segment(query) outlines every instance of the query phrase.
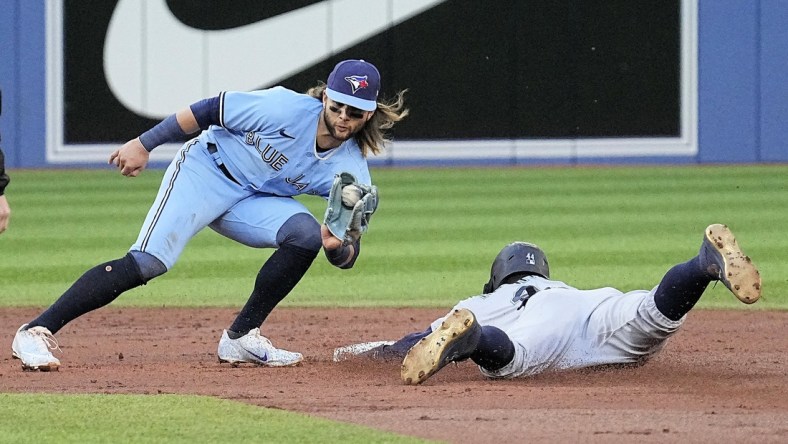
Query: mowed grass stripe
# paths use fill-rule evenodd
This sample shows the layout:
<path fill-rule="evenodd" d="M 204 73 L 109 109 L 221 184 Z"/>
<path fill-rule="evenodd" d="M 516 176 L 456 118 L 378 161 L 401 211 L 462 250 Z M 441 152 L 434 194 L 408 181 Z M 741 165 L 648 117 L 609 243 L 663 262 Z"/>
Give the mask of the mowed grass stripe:
<path fill-rule="evenodd" d="M 3 442 L 24 443 L 56 442 L 61 443 L 106 443 L 110 442 L 171 443 L 253 442 L 258 443 L 302 443 L 325 442 L 360 443 L 419 443 L 427 441 L 373 429 L 276 409 L 261 408 L 243 403 L 203 396 L 157 395 L 70 395 L 48 394 L 0 394 L 0 432 Z M 52 419 L 37 421 L 30 420 L 43 416 Z"/>
<path fill-rule="evenodd" d="M 361 257 L 352 271 L 335 270 L 320 255 L 308 274 L 283 304 L 339 306 L 384 305 L 447 306 L 478 291 L 486 278 L 491 260 L 503 245 L 517 238 L 536 242 L 548 251 L 554 276 L 582 287 L 613 285 L 623 289 L 651 288 L 670 266 L 696 254 L 704 227 L 713 222 L 729 223 L 765 276 L 764 292 L 769 307 L 784 307 L 787 282 L 779 277 L 784 273 L 788 242 L 782 234 L 788 206 L 788 194 L 784 180 L 788 166 L 764 166 L 543 168 L 377 169 L 372 172 L 381 194 L 381 204 L 363 244 Z M 140 178 L 127 179 L 110 170 L 54 170 L 50 171 L 15 171 L 9 196 L 14 212 L 11 229 L 0 238 L 0 278 L 5 284 L 0 296 L 1 305 L 48 305 L 86 269 L 101 262 L 122 256 L 135 239 L 164 171 L 147 169 Z M 258 269 L 272 251 L 247 248 L 206 230 L 194 238 L 173 270 L 146 286 L 118 299 L 114 304 L 143 305 L 236 306 L 244 302 Z M 315 197 L 298 197 L 320 219 L 326 202 Z"/>

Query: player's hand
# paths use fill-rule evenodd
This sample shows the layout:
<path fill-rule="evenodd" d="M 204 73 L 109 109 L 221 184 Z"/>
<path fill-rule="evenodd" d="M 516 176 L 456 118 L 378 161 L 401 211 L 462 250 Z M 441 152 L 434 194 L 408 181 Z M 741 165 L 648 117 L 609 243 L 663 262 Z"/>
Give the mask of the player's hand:
<path fill-rule="evenodd" d="M 10 208 L 7 201 L 5 195 L 0 195 L 0 233 L 4 232 L 8 226 L 10 215 Z"/>
<path fill-rule="evenodd" d="M 342 247 L 342 240 L 333 235 L 325 224 L 321 224 L 321 233 L 322 243 L 325 250 L 333 250 Z"/>
<path fill-rule="evenodd" d="M 144 170 L 148 163 L 150 154 L 144 147 L 138 138 L 131 140 L 118 149 L 113 152 L 110 157 L 108 163 L 113 164 L 119 168 L 122 175 L 130 177 L 136 177 Z"/>

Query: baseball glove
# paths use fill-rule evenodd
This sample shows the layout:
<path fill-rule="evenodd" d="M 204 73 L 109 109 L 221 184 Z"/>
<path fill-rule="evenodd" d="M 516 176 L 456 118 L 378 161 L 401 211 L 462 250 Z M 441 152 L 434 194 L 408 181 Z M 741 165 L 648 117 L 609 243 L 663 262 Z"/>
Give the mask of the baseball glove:
<path fill-rule="evenodd" d="M 356 242 L 361 236 L 367 232 L 371 216 L 376 211 L 378 203 L 377 187 L 358 183 L 352 174 L 344 172 L 335 176 L 329 196 L 323 223 L 328 227 L 332 234 L 343 241 L 343 245 L 348 245 Z"/>

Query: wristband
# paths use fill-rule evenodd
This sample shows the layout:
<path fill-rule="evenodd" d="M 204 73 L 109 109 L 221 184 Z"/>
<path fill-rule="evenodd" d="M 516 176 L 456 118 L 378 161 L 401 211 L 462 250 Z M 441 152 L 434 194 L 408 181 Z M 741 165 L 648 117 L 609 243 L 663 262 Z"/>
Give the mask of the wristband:
<path fill-rule="evenodd" d="M 177 121 L 176 115 L 172 114 L 151 129 L 139 136 L 140 141 L 145 149 L 149 152 L 159 145 L 173 141 L 187 140 L 188 136 L 182 129 Z"/>
<path fill-rule="evenodd" d="M 347 269 L 352 268 L 358 255 L 360 248 L 360 242 L 358 240 L 352 244 L 343 246 L 333 250 L 324 250 L 327 258 L 331 264 L 341 269 Z"/>

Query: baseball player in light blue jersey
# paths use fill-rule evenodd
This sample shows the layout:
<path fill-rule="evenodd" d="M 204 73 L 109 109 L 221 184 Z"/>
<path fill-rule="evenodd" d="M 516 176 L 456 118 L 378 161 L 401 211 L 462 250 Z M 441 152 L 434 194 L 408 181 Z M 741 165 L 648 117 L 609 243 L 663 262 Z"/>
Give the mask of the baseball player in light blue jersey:
<path fill-rule="evenodd" d="M 385 131 L 408 114 L 401 90 L 391 102 L 379 100 L 380 76 L 376 66 L 362 60 L 346 60 L 337 64 L 327 81 L 302 94 L 280 87 L 250 92 L 224 92 L 183 109 L 112 153 L 109 160 L 125 176 L 137 176 L 147 165 L 150 151 L 163 143 L 187 140 L 192 134 L 200 134 L 185 143 L 170 164 L 137 239 L 126 256 L 94 267 L 77 280 L 55 303 L 35 319 L 20 327 L 12 343 L 13 356 L 20 359 L 24 370 L 57 370 L 60 364 L 50 350 L 57 345 L 52 335 L 73 319 L 108 304 L 125 291 L 144 284 L 172 268 L 190 239 L 206 226 L 246 246 L 277 249 L 259 270 L 251 295 L 231 326 L 222 333 L 218 348 L 218 361 L 273 366 L 298 365 L 303 355 L 274 347 L 259 329 L 272 310 L 301 280 L 322 247 L 329 262 L 340 268 L 352 268 L 359 254 L 361 232 L 357 226 L 345 236 L 337 236 L 332 223 L 321 225 L 293 195 L 309 194 L 329 198 L 340 176 L 355 179 L 360 194 L 373 189 L 366 156 L 380 153 L 387 141 Z M 365 208 L 370 216 L 376 206 L 376 195 L 373 206 Z"/>
<path fill-rule="evenodd" d="M 484 287 L 483 294 L 460 301 L 447 315 L 435 321 L 423 332 L 411 334 L 397 341 L 366 350 L 364 344 L 344 347 L 343 351 L 373 358 L 402 360 L 401 377 L 406 384 L 420 384 L 450 362 L 472 359 L 484 375 L 493 378 L 525 377 L 543 372 L 615 364 L 643 364 L 664 348 L 667 339 L 677 331 L 710 282 L 720 280 L 741 301 L 748 304 L 756 302 L 761 295 L 761 279 L 757 268 L 740 249 L 734 236 L 727 226 L 715 223 L 706 229 L 698 255 L 687 262 L 673 266 L 652 290 L 637 290 L 624 293 L 614 288 L 582 290 L 551 278 L 546 255 L 537 245 L 517 241 L 504 247 L 493 262 L 490 280 Z"/>

